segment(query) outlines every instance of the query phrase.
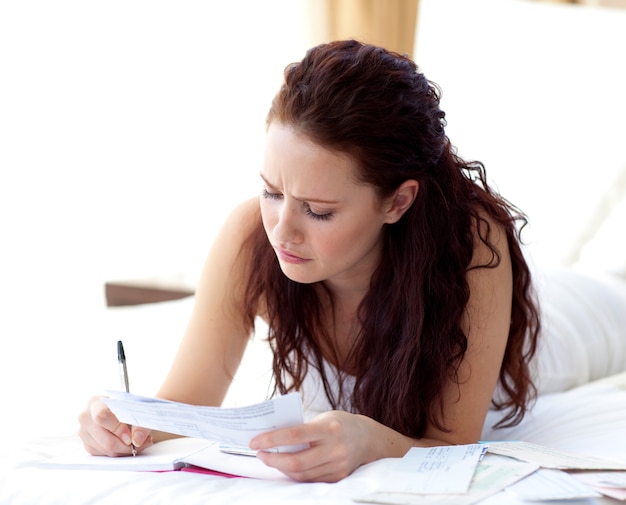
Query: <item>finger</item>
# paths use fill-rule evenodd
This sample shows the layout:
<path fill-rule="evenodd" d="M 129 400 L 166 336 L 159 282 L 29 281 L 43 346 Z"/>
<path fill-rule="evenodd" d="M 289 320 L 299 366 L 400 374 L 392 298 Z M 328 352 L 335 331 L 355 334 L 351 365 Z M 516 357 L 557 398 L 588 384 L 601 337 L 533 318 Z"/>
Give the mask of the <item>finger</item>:
<path fill-rule="evenodd" d="M 267 465 L 278 469 L 284 473 L 297 473 L 323 465 L 329 461 L 324 452 L 316 448 L 312 449 L 307 449 L 294 453 L 279 453 L 271 451 L 257 451 L 257 457 Z"/>
<path fill-rule="evenodd" d="M 111 432 L 118 428 L 120 423 L 118 419 L 100 398 L 95 398 L 90 401 L 88 409 L 92 420 L 97 425 Z"/>
<path fill-rule="evenodd" d="M 87 410 L 80 414 L 79 419 L 80 427 L 79 434 L 87 450 L 92 454 L 115 456 L 130 454 L 131 449 L 131 437 L 130 428 L 125 424 L 120 422 L 116 417 L 101 400 L 98 396 L 90 400 Z"/>
<path fill-rule="evenodd" d="M 116 456 L 130 455 L 132 449 L 111 432 L 99 426 L 92 422 L 91 424 L 82 424 L 79 433 L 85 448 L 91 455 Z"/>
<path fill-rule="evenodd" d="M 350 471 L 349 466 L 345 460 L 334 461 L 326 456 L 327 451 L 320 450 L 319 448 L 315 448 L 294 453 L 282 453 L 258 452 L 256 456 L 267 465 L 275 468 L 291 478 L 301 482 L 336 482 L 349 475 Z"/>
<path fill-rule="evenodd" d="M 91 418 L 93 419 L 94 424 L 113 434 L 122 441 L 125 445 L 130 446 L 131 444 L 131 429 L 126 423 L 121 423 L 106 405 L 98 398 L 91 402 L 90 405 Z"/>
<path fill-rule="evenodd" d="M 144 428 L 132 426 L 131 431 L 131 439 L 133 444 L 138 451 L 142 450 L 154 444 L 151 435 L 151 430 Z"/>
<path fill-rule="evenodd" d="M 249 444 L 251 449 L 261 451 L 270 449 L 281 446 L 285 446 L 305 444 L 310 444 L 321 438 L 321 434 L 316 432 L 318 431 L 314 425 L 308 424 L 302 424 L 291 427 L 278 429 L 258 435 L 251 440 Z"/>

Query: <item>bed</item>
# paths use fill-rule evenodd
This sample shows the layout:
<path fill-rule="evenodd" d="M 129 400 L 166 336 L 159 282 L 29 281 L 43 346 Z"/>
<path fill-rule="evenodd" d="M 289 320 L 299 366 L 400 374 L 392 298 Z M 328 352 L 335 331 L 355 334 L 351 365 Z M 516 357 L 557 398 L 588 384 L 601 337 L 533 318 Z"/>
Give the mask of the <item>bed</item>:
<path fill-rule="evenodd" d="M 587 8 L 585 16 L 578 8 L 507 0 L 421 0 L 416 57 L 425 72 L 445 89 L 443 103 L 450 121 L 449 135 L 458 142 L 461 154 L 482 159 L 502 192 L 528 213 L 531 221 L 528 255 L 535 267 L 547 336 L 534 367 L 541 396 L 521 424 L 511 429 L 492 430 L 498 414 L 490 410 L 482 438 L 486 440 L 522 440 L 626 463 L 626 205 L 625 100 L 626 78 L 619 69 L 626 38 L 626 12 Z M 11 373 L 4 376 L 3 432 L 6 439 L 0 454 L 0 503 L 13 505 L 155 503 L 311 503 L 347 504 L 376 487 L 382 463 L 365 466 L 343 481 L 332 485 L 228 478 L 184 472 L 120 472 L 41 469 L 37 463 L 80 449 L 75 418 L 90 395 L 119 387 L 115 349 L 117 339 L 124 340 L 133 392 L 152 396 L 162 380 L 178 344 L 195 299 L 188 298 L 151 304 L 107 309 L 82 301 L 28 323 L 32 331 L 43 331 L 60 320 L 68 337 L 60 351 L 55 341 L 44 343 L 33 353 L 28 341 L 13 343 L 12 352 L 3 356 L 5 365 L 21 360 L 28 373 L 21 377 L 43 384 L 15 392 Z M 269 352 L 262 338 L 253 339 L 224 405 L 246 405 L 266 398 L 270 382 Z M 565 55 L 566 68 L 583 68 L 590 71 L 562 96 L 540 72 L 551 75 L 556 57 Z M 532 90 L 533 107 L 528 117 L 516 96 L 526 84 L 515 79 L 521 61 L 526 73 L 530 65 L 538 86 Z M 481 502 L 490 505 L 513 505 L 521 502 L 504 491 Z M 584 93 L 584 79 L 602 83 L 601 93 Z M 619 503 L 609 498 L 597 498 L 583 503 Z M 544 50 L 557 34 L 556 52 Z M 576 108 L 576 122 L 567 107 L 585 101 Z M 494 121 L 493 114 L 505 104 L 507 110 Z M 570 86 L 571 72 L 568 77 L 554 86 Z M 477 68 L 481 79 L 466 79 Z M 550 107 L 549 116 L 538 114 L 542 107 Z M 83 338 L 88 327 L 90 339 Z"/>
<path fill-rule="evenodd" d="M 547 334 L 535 367 L 541 394 L 532 410 L 519 426 L 494 431 L 491 427 L 498 417 L 495 411 L 489 412 L 482 438 L 486 440 L 522 440 L 564 450 L 626 462 L 626 281 L 613 277 L 594 277 L 574 272 L 571 268 L 537 272 Z M 30 504 L 205 503 L 209 498 L 211 503 L 321 503 L 348 504 L 365 493 L 378 489 L 381 462 L 365 466 L 338 484 L 306 484 L 239 478 L 235 479 L 187 472 L 130 472 L 126 471 L 43 469 L 37 465 L 52 458 L 82 450 L 73 425 L 53 436 L 33 436 L 16 444 L 0 458 L 0 504 Z M 132 379 L 140 392 L 155 390 L 178 341 L 171 333 L 175 327 L 183 328 L 194 302 L 193 296 L 179 300 L 111 309 L 107 312 L 108 326 L 113 334 L 127 336 L 124 340 Z M 255 338 L 250 344 L 225 404 L 229 406 L 245 405 L 265 399 L 271 379 L 268 348 L 262 338 Z M 492 504 L 519 503 L 504 492 L 483 501 Z M 148 356 L 141 350 L 148 348 L 155 349 L 156 338 L 161 339 L 158 354 L 154 351 Z M 110 363 L 114 360 L 115 340 L 111 337 L 110 344 Z M 603 498 L 585 503 L 613 503 L 609 498 Z M 264 328 L 259 324 L 257 337 L 262 337 Z M 110 366 L 111 376 L 117 372 Z"/>

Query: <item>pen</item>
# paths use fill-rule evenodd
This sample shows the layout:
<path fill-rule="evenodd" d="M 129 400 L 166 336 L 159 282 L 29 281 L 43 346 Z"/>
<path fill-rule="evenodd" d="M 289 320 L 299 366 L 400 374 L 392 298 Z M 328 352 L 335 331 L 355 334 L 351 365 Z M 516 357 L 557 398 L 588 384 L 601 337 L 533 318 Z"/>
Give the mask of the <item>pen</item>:
<path fill-rule="evenodd" d="M 122 341 L 118 341 L 117 344 L 118 362 L 120 370 L 120 375 L 122 386 L 127 394 L 129 391 L 129 384 L 127 368 L 126 364 L 126 360 L 123 346 Z M 131 443 L 131 448 L 133 457 L 136 456 L 136 449 L 135 445 Z"/>

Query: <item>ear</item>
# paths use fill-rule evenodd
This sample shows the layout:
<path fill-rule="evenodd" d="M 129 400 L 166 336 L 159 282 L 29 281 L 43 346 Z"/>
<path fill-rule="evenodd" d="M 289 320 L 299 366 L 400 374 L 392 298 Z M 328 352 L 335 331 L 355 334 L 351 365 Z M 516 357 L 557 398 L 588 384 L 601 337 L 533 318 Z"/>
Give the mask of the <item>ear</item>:
<path fill-rule="evenodd" d="M 415 180 L 405 180 L 396 190 L 393 195 L 389 198 L 386 213 L 385 222 L 389 224 L 397 222 L 411 206 L 416 199 L 419 189 L 419 183 Z"/>

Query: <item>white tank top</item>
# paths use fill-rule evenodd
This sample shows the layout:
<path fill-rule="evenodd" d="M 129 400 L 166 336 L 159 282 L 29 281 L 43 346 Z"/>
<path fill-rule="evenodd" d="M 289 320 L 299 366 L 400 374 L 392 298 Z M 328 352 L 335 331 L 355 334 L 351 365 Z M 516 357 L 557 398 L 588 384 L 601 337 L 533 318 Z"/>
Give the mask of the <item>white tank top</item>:
<path fill-rule="evenodd" d="M 310 364 L 307 373 L 300 388 L 303 404 L 303 408 L 305 421 L 308 421 L 320 414 L 327 411 L 332 410 L 331 404 L 325 393 L 321 376 L 318 370 Z M 355 376 L 343 375 L 343 384 L 344 398 L 338 408 L 345 411 L 351 411 L 350 397 L 355 385 Z M 338 372 L 334 366 L 324 360 L 323 365 L 332 394 L 336 397 L 339 391 L 339 376 Z"/>

